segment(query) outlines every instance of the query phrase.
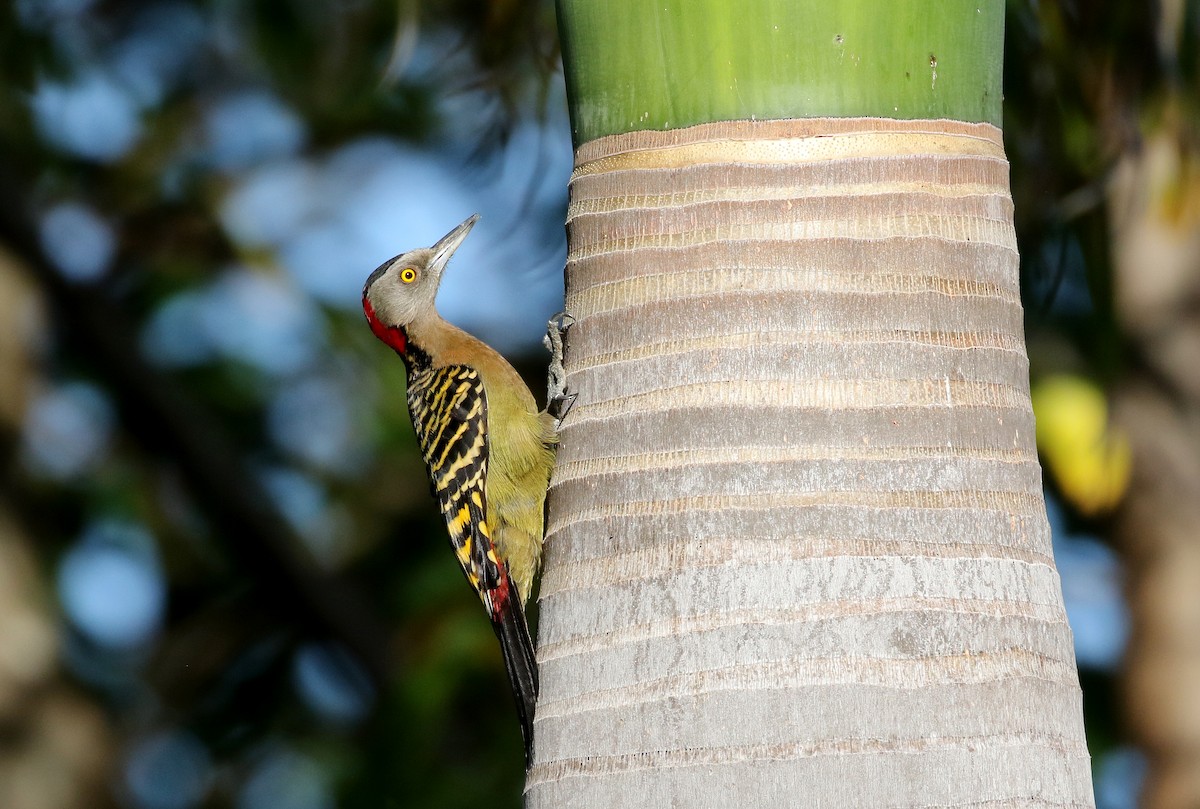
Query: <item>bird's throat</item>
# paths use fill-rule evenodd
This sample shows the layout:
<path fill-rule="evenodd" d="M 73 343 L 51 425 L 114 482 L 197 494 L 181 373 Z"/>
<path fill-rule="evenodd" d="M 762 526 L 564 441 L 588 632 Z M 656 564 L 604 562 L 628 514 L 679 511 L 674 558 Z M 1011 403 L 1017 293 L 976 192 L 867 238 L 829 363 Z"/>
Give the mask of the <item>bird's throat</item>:
<path fill-rule="evenodd" d="M 391 348 L 403 359 L 410 374 L 428 367 L 430 363 L 429 354 L 419 344 L 411 338 L 409 331 L 406 327 L 385 324 L 377 315 L 369 299 L 363 297 L 363 309 L 373 334 L 386 345 Z"/>
<path fill-rule="evenodd" d="M 407 332 L 401 327 L 384 324 L 378 317 L 370 300 L 364 296 L 362 305 L 369 325 L 374 335 L 385 344 L 402 356 L 406 355 L 409 342 Z"/>

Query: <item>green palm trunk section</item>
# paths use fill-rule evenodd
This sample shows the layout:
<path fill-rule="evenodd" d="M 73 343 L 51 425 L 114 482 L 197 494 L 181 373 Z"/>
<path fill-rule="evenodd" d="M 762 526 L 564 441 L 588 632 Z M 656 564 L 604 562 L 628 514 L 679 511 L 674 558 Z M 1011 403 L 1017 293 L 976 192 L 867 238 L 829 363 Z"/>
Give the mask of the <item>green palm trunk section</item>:
<path fill-rule="evenodd" d="M 820 0 L 559 0 L 558 9 L 575 145 L 603 136 L 647 129 L 671 129 L 722 120 L 873 116 L 903 119 L 949 119 L 1000 124 L 1004 3 L 999 0 L 902 0 L 843 2 Z"/>

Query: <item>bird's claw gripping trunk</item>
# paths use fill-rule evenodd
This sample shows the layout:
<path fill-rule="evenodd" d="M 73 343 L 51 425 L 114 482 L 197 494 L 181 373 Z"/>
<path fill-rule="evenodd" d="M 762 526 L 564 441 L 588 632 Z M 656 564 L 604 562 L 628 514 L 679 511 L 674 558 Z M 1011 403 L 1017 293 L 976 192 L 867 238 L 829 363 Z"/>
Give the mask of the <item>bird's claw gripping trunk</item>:
<path fill-rule="evenodd" d="M 554 418 L 556 430 L 574 404 L 577 394 L 568 394 L 566 387 L 566 374 L 564 366 L 564 337 L 575 321 L 574 317 L 565 312 L 560 312 L 549 320 L 543 343 L 551 353 L 551 359 L 548 370 L 547 403 L 546 411 Z"/>

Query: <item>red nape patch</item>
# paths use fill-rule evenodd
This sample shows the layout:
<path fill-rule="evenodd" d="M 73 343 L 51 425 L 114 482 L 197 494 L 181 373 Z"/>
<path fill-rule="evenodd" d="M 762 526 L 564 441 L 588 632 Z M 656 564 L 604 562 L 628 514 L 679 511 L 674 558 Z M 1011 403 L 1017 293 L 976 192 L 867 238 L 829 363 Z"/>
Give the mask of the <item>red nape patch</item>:
<path fill-rule="evenodd" d="M 364 295 L 363 300 L 363 309 L 370 327 L 376 337 L 402 356 L 406 351 L 407 343 L 407 336 L 402 328 L 395 326 L 389 326 L 382 323 L 377 316 L 369 299 Z"/>

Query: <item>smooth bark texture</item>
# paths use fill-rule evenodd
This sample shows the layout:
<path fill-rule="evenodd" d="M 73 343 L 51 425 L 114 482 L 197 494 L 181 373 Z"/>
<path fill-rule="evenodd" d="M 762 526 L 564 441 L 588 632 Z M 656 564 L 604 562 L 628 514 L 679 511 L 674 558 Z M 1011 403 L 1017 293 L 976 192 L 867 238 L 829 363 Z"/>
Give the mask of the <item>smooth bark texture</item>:
<path fill-rule="evenodd" d="M 999 0 L 890 0 L 886 2 L 837 2 L 806 0 L 558 0 L 558 12 L 575 143 L 633 130 L 678 128 L 719 120 L 877 115 L 904 119 L 925 118 L 1000 123 L 1004 3 Z"/>
<path fill-rule="evenodd" d="M 579 396 L 565 422 L 551 493 L 539 636 L 542 683 L 527 801 L 529 807 L 1092 806 L 1091 787 L 1072 644 L 1053 561 L 1035 450 L 1007 173 L 998 129 L 985 124 L 871 118 L 722 123 L 601 138 L 579 148 L 571 186 L 567 310 L 575 317 L 567 357 L 568 384 Z"/>

